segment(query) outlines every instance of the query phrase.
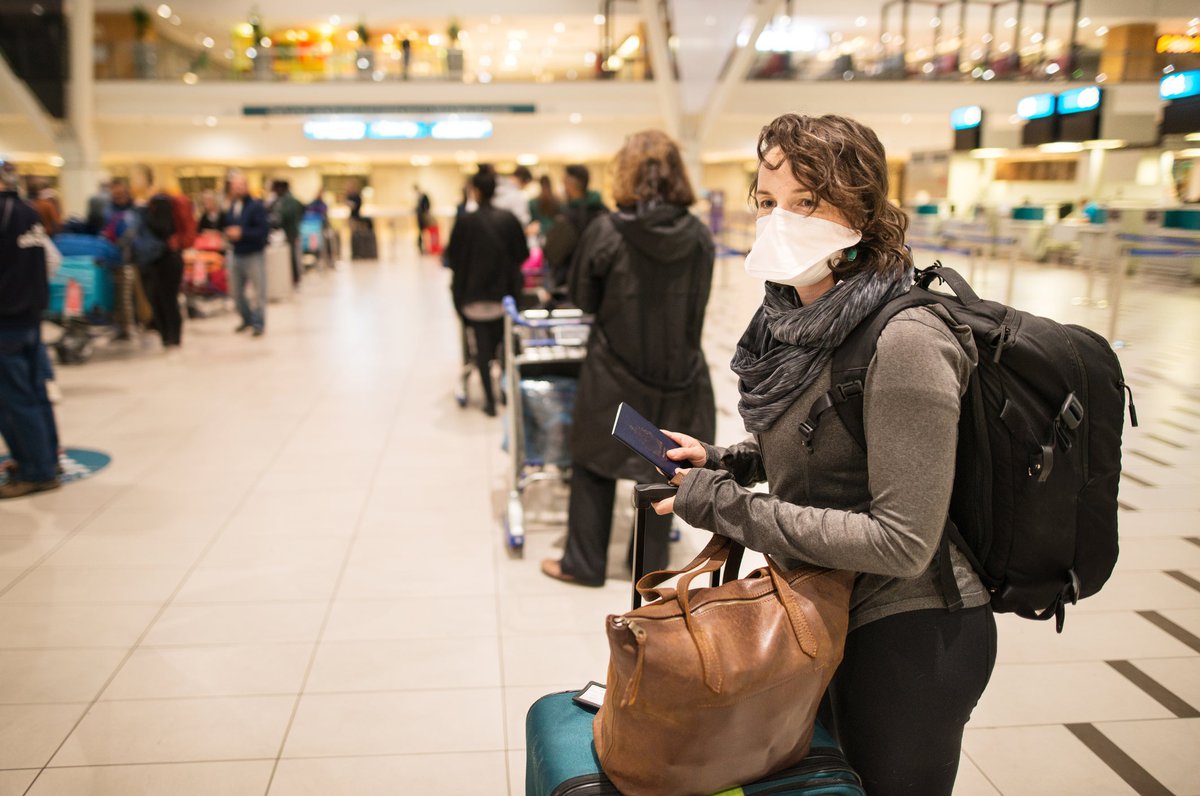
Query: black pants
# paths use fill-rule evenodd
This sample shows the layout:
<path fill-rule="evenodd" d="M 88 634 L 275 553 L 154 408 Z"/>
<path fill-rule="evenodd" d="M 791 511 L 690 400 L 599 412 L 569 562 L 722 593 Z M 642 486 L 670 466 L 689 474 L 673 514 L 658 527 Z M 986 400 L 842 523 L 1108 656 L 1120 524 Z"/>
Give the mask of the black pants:
<path fill-rule="evenodd" d="M 183 271 L 182 257 L 178 252 L 168 251 L 143 271 L 146 293 L 153 311 L 154 326 L 160 334 L 164 347 L 181 344 L 182 324 L 182 316 L 179 304 L 179 295 Z"/>
<path fill-rule="evenodd" d="M 574 463 L 570 487 L 567 542 L 562 561 L 562 571 L 587 584 L 600 585 L 605 581 L 616 488 L 616 481 L 596 474 L 579 463 Z M 665 569 L 669 562 L 669 536 L 673 515 L 660 516 L 650 511 L 646 525 L 645 568 L 647 572 Z M 632 539 L 628 560 L 632 561 Z"/>
<path fill-rule="evenodd" d="M 821 706 L 820 717 L 827 728 L 839 739 L 850 763 L 864 780 L 864 789 L 871 796 L 951 796 L 960 758 L 963 730 L 990 677 L 996 658 L 996 626 L 990 605 L 951 612 L 943 609 L 911 611 L 876 620 L 849 633 L 844 657 Z"/>
<path fill-rule="evenodd" d="M 289 248 L 291 269 L 294 286 L 299 286 L 301 279 L 301 271 L 299 255 L 299 237 L 294 238 L 288 237 L 287 244 Z"/>
<path fill-rule="evenodd" d="M 504 319 L 467 322 L 473 333 L 475 341 L 475 361 L 483 386 L 486 406 L 495 408 L 494 390 L 491 375 L 491 362 L 499 357 L 503 363 L 501 347 L 504 331 Z"/>

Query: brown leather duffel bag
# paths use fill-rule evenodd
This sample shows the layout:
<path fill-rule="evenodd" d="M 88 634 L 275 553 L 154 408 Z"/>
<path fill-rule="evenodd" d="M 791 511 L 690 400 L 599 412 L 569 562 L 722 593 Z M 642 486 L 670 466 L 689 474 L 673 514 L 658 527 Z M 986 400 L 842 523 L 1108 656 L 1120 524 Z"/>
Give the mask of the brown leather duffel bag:
<path fill-rule="evenodd" d="M 809 751 L 817 707 L 843 654 L 853 573 L 811 567 L 782 572 L 775 563 L 718 587 L 688 590 L 694 577 L 720 569 L 734 543 L 716 535 L 706 548 L 683 570 L 649 573 L 636 586 L 643 596 L 657 601 L 621 616 L 609 616 L 607 630 L 611 652 L 606 697 L 593 725 L 596 750 L 604 772 L 625 796 L 703 796 L 758 779 L 801 761 Z M 682 573 L 677 589 L 656 587 Z"/>

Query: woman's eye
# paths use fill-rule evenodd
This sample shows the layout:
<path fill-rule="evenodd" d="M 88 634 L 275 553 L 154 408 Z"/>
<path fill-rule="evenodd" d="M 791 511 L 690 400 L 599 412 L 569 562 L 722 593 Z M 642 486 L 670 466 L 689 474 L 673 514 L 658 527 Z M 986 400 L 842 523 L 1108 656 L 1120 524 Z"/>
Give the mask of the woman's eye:
<path fill-rule="evenodd" d="M 809 198 L 805 198 L 800 200 L 798 204 L 800 208 L 807 209 L 815 209 L 816 203 L 813 199 Z"/>
<path fill-rule="evenodd" d="M 760 210 L 769 210 L 775 208 L 775 201 L 770 199 L 761 199 L 758 204 Z"/>

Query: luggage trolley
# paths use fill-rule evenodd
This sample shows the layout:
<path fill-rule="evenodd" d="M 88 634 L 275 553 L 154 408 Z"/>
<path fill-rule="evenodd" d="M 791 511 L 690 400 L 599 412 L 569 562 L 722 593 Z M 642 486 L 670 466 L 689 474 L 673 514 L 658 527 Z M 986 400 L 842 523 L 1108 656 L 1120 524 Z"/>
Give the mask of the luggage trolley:
<path fill-rule="evenodd" d="M 512 296 L 504 299 L 505 315 L 505 373 L 508 452 L 510 456 L 510 483 L 503 520 L 508 548 L 517 555 L 522 551 L 525 537 L 525 508 L 522 497 L 527 487 L 536 481 L 568 480 L 571 458 L 568 444 L 575 386 L 587 348 L 592 320 L 577 309 L 533 309 L 520 311 Z"/>

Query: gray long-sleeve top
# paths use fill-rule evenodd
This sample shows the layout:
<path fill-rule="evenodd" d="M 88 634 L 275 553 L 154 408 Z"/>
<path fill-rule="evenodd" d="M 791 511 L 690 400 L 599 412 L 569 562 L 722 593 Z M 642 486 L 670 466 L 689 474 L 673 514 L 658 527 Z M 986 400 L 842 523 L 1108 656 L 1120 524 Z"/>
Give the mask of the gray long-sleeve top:
<path fill-rule="evenodd" d="M 675 501 L 675 512 L 689 524 L 730 537 L 750 549 L 771 555 L 787 568 L 802 562 L 858 572 L 851 602 L 850 630 L 899 612 L 947 607 L 938 580 L 936 557 L 947 515 L 953 481 L 960 402 L 977 354 L 968 328 L 952 326 L 941 308 L 915 308 L 899 313 L 883 330 L 865 382 L 864 419 L 869 452 L 863 453 L 833 411 L 822 416 L 811 453 L 804 447 L 798 430 L 815 400 L 832 386 L 829 367 L 766 432 L 726 449 L 709 447 L 706 469 L 693 469 L 685 478 Z M 988 594 L 964 557 L 952 544 L 950 550 L 955 576 L 966 608 L 987 604 Z M 754 492 L 746 487 L 766 480 L 771 493 Z"/>

